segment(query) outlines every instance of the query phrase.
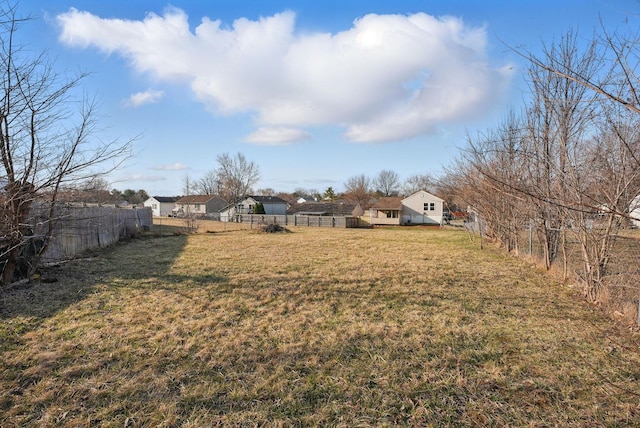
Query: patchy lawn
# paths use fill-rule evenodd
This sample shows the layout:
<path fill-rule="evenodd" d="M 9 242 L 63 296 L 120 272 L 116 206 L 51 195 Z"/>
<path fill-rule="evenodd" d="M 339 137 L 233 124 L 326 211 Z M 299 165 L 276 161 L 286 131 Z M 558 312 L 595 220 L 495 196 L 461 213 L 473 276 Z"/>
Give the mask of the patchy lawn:
<path fill-rule="evenodd" d="M 462 426 L 626 426 L 640 421 L 640 352 L 638 337 L 605 319 L 600 312 L 577 300 L 573 291 L 553 283 L 532 267 L 493 248 L 477 249 L 463 232 L 414 228 L 363 230 L 292 228 L 293 234 L 265 234 L 250 230 L 229 230 L 135 240 L 52 269 L 41 276 L 58 282 L 36 284 L 0 294 L 0 426 L 173 426 L 194 427 L 223 425 L 367 426 L 371 425 Z"/>

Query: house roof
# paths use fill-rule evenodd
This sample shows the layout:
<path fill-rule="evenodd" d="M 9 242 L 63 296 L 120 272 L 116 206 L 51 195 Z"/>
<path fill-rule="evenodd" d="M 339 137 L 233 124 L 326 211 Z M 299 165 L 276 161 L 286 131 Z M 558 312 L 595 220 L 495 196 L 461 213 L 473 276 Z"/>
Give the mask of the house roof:
<path fill-rule="evenodd" d="M 287 204 L 287 201 L 276 196 L 248 196 L 248 198 L 252 198 L 253 199 L 257 202 L 259 202 L 263 204 L 267 203 L 268 204 L 280 203 L 281 204 Z"/>
<path fill-rule="evenodd" d="M 345 215 L 350 216 L 356 208 L 360 205 L 356 203 L 336 202 L 331 203 L 321 202 L 308 202 L 293 205 L 287 212 L 292 214 L 309 215 Z"/>
<path fill-rule="evenodd" d="M 223 199 L 217 196 L 209 195 L 190 195 L 179 198 L 175 203 L 182 205 L 189 204 L 205 204 L 207 213 L 212 213 L 221 212 L 223 208 L 227 206 L 227 202 Z M 176 211 L 182 209 L 181 207 L 177 207 L 173 210 Z"/>
<path fill-rule="evenodd" d="M 403 199 L 403 201 L 412 198 L 417 197 L 417 195 L 421 194 L 424 196 L 428 197 L 429 199 L 436 200 L 440 202 L 444 202 L 444 200 L 426 191 L 422 190 L 421 190 L 414 193 Z"/>
<path fill-rule="evenodd" d="M 209 201 L 214 198 L 216 197 L 212 195 L 188 195 L 180 198 L 175 202 L 177 202 L 182 204 L 199 203 L 205 203 Z"/>
<path fill-rule="evenodd" d="M 152 198 L 161 203 L 175 203 L 179 198 L 180 197 L 175 197 L 157 196 L 153 196 Z"/>
<path fill-rule="evenodd" d="M 402 197 L 385 197 L 378 200 L 371 208 L 379 210 L 402 210 Z"/>

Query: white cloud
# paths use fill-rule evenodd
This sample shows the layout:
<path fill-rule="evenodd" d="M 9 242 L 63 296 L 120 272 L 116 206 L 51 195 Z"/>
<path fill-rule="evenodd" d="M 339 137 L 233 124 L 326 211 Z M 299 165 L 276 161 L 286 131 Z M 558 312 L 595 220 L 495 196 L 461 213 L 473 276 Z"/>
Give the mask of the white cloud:
<path fill-rule="evenodd" d="M 245 142 L 253 143 L 257 145 L 272 146 L 281 146 L 293 144 L 299 142 L 311 140 L 311 135 L 304 131 L 295 128 L 279 127 L 260 127 L 245 138 Z"/>
<path fill-rule="evenodd" d="M 181 163 L 173 163 L 175 164 L 165 165 L 160 165 L 156 166 L 153 168 L 154 170 L 171 171 L 176 171 L 187 170 L 190 168 L 186 165 Z"/>
<path fill-rule="evenodd" d="M 147 104 L 157 103 L 164 95 L 164 91 L 154 90 L 148 90 L 143 92 L 139 92 L 131 95 L 125 102 L 125 106 L 132 107 L 136 108 Z"/>
<path fill-rule="evenodd" d="M 422 13 L 410 15 L 368 15 L 356 20 L 351 28 L 335 33 L 295 33 L 295 13 L 285 12 L 253 21 L 243 18 L 235 20 L 232 27 L 224 27 L 219 20 L 204 18 L 194 31 L 189 28 L 187 15 L 179 9 L 169 8 L 163 15 L 149 14 L 141 21 L 102 18 L 73 8 L 56 18 L 61 28 L 60 40 L 69 46 L 92 47 L 108 53 L 117 53 L 127 58 L 137 71 L 152 74 L 160 80 L 188 82 L 199 100 L 220 113 L 253 113 L 260 129 L 249 137 L 259 144 L 269 143 L 260 135 L 275 134 L 273 130 L 318 125 L 340 125 L 348 140 L 360 142 L 392 141 L 426 134 L 442 123 L 481 117 L 497 102 L 511 77 L 489 65 L 486 55 L 486 30 L 481 27 L 472 28 L 456 17 L 435 17 Z"/>

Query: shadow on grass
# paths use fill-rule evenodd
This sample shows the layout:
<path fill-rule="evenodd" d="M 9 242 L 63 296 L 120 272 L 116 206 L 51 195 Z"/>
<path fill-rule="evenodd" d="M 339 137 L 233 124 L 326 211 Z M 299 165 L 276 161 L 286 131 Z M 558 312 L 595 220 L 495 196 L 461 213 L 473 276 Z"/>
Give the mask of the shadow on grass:
<path fill-rule="evenodd" d="M 113 284 L 146 278 L 160 277 L 177 282 L 189 279 L 195 284 L 203 284 L 224 280 L 216 276 L 188 277 L 168 275 L 169 270 L 186 245 L 188 237 L 183 235 L 157 238 L 148 237 L 121 242 L 105 249 L 89 252 L 73 260 L 42 269 L 40 278 L 0 293 L 0 338 L 7 339 L 6 335 L 19 334 L 36 327 L 43 321 L 68 307 L 81 301 L 96 291 L 96 286 L 103 284 Z M 17 318 L 24 318 L 19 322 L 10 322 Z"/>

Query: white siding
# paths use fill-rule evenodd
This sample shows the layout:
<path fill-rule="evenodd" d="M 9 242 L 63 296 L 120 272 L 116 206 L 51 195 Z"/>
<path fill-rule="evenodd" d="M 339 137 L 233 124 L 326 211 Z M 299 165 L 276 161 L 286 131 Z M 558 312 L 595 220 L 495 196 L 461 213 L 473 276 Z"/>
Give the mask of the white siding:
<path fill-rule="evenodd" d="M 402 200 L 402 224 L 442 224 L 443 216 L 443 209 L 444 201 L 441 199 L 425 191 L 419 191 Z"/>

